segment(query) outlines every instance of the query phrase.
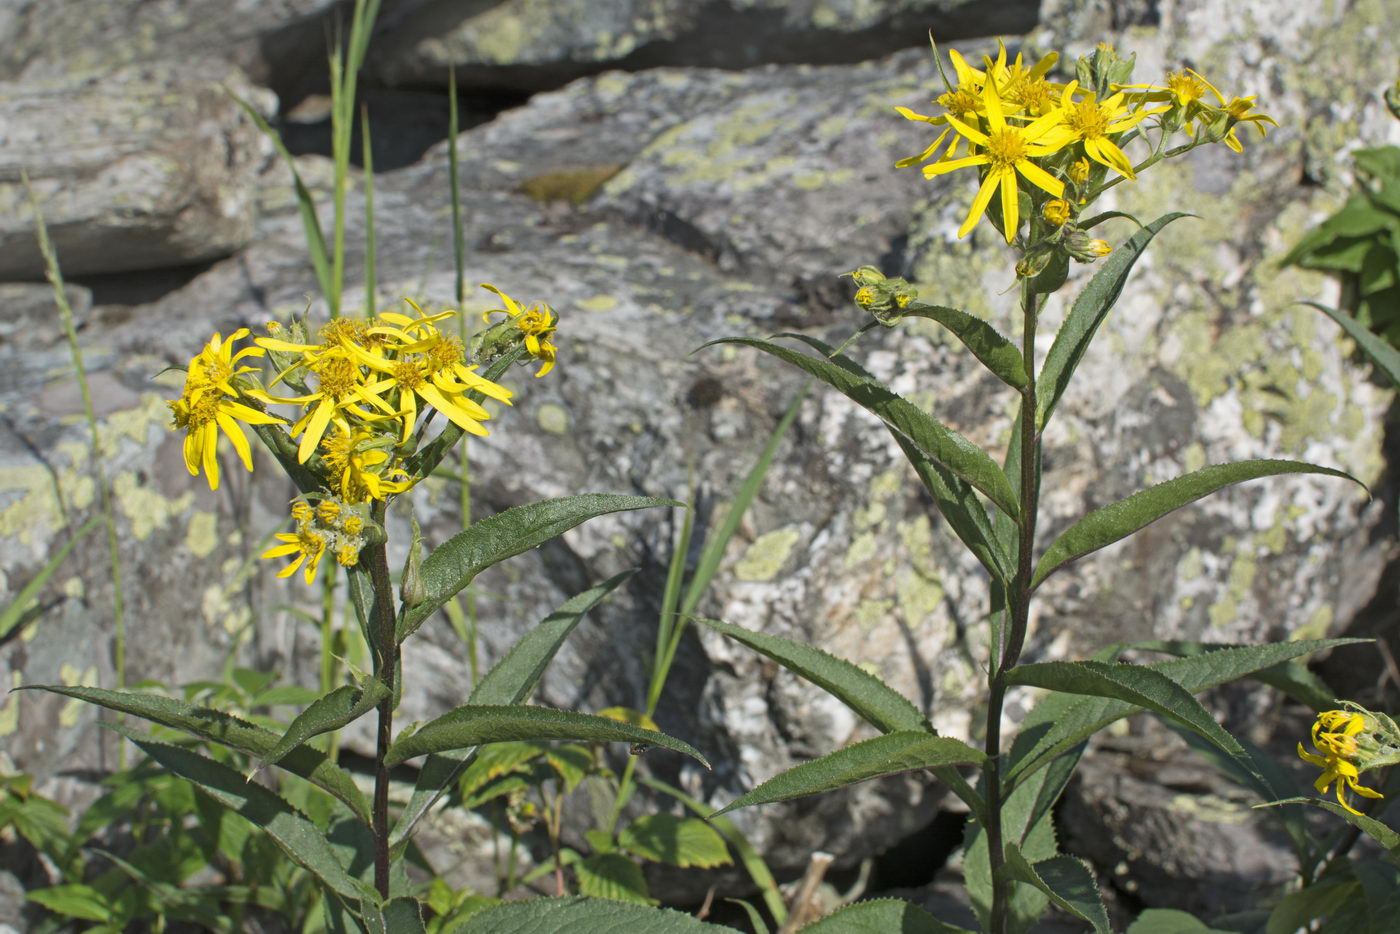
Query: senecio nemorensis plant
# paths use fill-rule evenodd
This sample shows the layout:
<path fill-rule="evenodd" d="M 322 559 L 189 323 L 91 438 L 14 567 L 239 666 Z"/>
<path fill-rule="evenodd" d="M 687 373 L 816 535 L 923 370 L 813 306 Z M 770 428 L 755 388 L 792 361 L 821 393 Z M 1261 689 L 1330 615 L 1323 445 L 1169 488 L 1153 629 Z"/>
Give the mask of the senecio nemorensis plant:
<path fill-rule="evenodd" d="M 1103 193 L 1199 146 L 1242 148 L 1241 132 L 1275 124 L 1246 97 L 1226 97 L 1195 71 L 1170 73 L 1157 84 L 1132 84 L 1133 62 L 1104 46 L 1075 63 L 1071 80 L 1052 81 L 1053 53 L 1029 67 L 1003 50 L 976 68 L 954 51 L 935 115 L 898 111 L 938 132 L 929 148 L 900 164 L 934 177 L 966 170 L 980 180 L 959 237 L 987 218 L 1014 251 L 1021 345 L 954 305 L 924 304 L 911 284 L 866 265 L 853 272 L 856 306 L 873 317 L 857 333 L 925 317 L 949 329 L 1020 401 L 1002 462 L 888 388 L 847 355 L 808 335 L 784 335 L 794 343 L 730 337 L 800 368 L 863 406 L 886 425 L 947 523 L 990 579 L 987 686 L 983 748 L 937 734 L 915 704 L 860 667 L 800 643 L 715 620 L 705 624 L 816 682 L 882 734 L 782 772 L 717 812 L 794 798 L 896 773 L 927 770 L 948 785 L 972 813 L 963 856 L 969 899 L 984 933 L 1026 932 L 1052 904 L 1104 932 L 1110 923 L 1088 866 L 1057 851 L 1051 813 L 1091 734 L 1126 715 L 1149 710 L 1189 735 L 1276 810 L 1295 844 L 1305 889 L 1333 844 L 1311 840 L 1298 803 L 1316 802 L 1386 844 L 1388 829 L 1355 810 L 1347 793 L 1374 798 L 1361 773 L 1400 760 L 1400 736 L 1390 718 L 1346 704 L 1320 712 L 1303 759 L 1322 768 L 1317 791 L 1336 789 L 1337 802 L 1299 797 L 1289 772 L 1222 728 L 1193 694 L 1348 640 L 1316 640 L 1243 647 L 1156 643 L 1140 646 L 1178 656 L 1152 665 L 1119 662 L 1131 645 L 1110 645 L 1088 660 L 1021 664 L 1032 600 L 1050 574 L 1191 502 L 1237 482 L 1287 473 L 1348 474 L 1292 460 L 1258 460 L 1209 466 L 1091 512 L 1047 544 L 1038 538 L 1042 436 L 1090 343 L 1144 249 L 1180 212 L 1143 223 L 1115 211 L 1091 212 Z M 291 505 L 292 528 L 265 555 L 311 581 L 329 556 L 341 567 L 373 668 L 314 701 L 281 733 L 217 711 L 150 694 L 57 686 L 47 687 L 237 751 L 324 791 L 335 800 L 328 820 L 314 822 L 273 789 L 192 748 L 115 725 L 150 757 L 259 826 L 320 881 L 329 931 L 424 932 L 422 904 L 402 867 L 415 825 L 485 743 L 512 740 L 618 741 L 702 756 L 683 741 L 617 720 L 525 705 L 543 669 L 580 616 L 620 583 L 620 576 L 579 594 L 527 634 L 475 685 L 465 704 L 425 724 L 394 732 L 403 647 L 422 624 L 484 569 L 598 515 L 670 501 L 594 494 L 525 505 L 478 522 L 420 559 L 416 532 L 395 588 L 388 560 L 388 506 L 429 475 L 465 432 L 485 435 L 486 408 L 512 399 L 497 380 L 515 362 L 554 363 L 556 315 L 542 303 L 526 308 L 489 286 L 503 300 L 502 319 L 465 346 L 437 328 L 452 313 L 390 312 L 364 319 L 334 318 L 312 334 L 306 321 L 275 325 L 247 344 L 248 330 L 214 338 L 189 361 L 184 392 L 171 406 L 189 470 L 219 485 L 216 450 L 224 437 L 251 470 L 250 428 L 301 492 Z M 594 931 L 676 934 L 731 929 L 652 906 L 574 896 L 495 905 L 469 918 L 457 932 Z M 803 929 L 814 934 L 854 931 L 963 932 L 906 901 L 878 899 L 847 906 Z M 365 715 L 378 718 L 369 796 L 318 739 Z M 1044 360 L 1034 355 L 1041 302 L 1065 283 L 1071 262 L 1097 264 L 1097 272 L 1069 309 Z M 1045 689 L 1009 744 L 1003 739 L 1006 691 L 1016 685 Z M 389 769 L 419 759 L 415 790 L 390 802 Z M 1095 232 L 1110 219 L 1128 235 L 1119 242 Z M 767 932 L 763 918 L 750 907 L 753 928 Z"/>

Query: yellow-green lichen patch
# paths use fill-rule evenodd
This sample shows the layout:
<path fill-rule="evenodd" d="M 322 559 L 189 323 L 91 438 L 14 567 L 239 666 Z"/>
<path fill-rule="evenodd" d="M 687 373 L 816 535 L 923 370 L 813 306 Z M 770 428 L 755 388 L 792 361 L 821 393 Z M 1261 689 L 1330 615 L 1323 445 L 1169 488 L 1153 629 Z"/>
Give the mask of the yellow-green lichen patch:
<path fill-rule="evenodd" d="M 1317 607 L 1311 615 L 1308 621 L 1294 630 L 1289 636 L 1290 640 L 1299 641 L 1326 638 L 1333 621 L 1333 611 L 1330 605 L 1324 604 Z"/>
<path fill-rule="evenodd" d="M 20 710 L 20 704 L 23 693 L 17 690 L 22 684 L 22 674 L 18 671 L 11 671 L 11 692 L 6 695 L 0 703 L 0 736 L 7 736 L 13 734 L 17 729 Z"/>
<path fill-rule="evenodd" d="M 71 687 L 78 686 L 96 686 L 97 671 L 95 666 L 89 666 L 81 671 L 68 662 L 60 666 L 60 679 L 64 685 Z M 61 727 L 72 727 L 76 725 L 86 704 L 74 697 L 62 706 L 58 719 Z"/>
<path fill-rule="evenodd" d="M 61 522 L 61 512 L 50 472 L 38 465 L 18 467 L 0 468 L 0 503 L 7 503 L 0 511 L 0 538 L 17 538 L 20 543 L 27 546 L 34 543 L 35 534 L 58 526 Z"/>
<path fill-rule="evenodd" d="M 557 170 L 529 177 L 520 184 L 520 191 L 531 199 L 540 202 L 561 202 L 580 205 L 592 198 L 604 184 L 616 175 L 622 167 L 619 163 Z"/>
<path fill-rule="evenodd" d="M 568 414 L 562 406 L 555 403 L 542 403 L 537 409 L 537 423 L 541 430 L 551 434 L 562 435 L 566 433 L 568 428 Z"/>
<path fill-rule="evenodd" d="M 788 527 L 771 531 L 760 536 L 751 543 L 735 566 L 735 577 L 742 581 L 760 582 L 772 580 L 787 561 L 794 547 L 800 538 L 800 533 L 796 528 Z"/>
<path fill-rule="evenodd" d="M 923 621 L 936 615 L 942 606 L 945 595 L 944 590 L 936 579 L 931 578 L 911 567 L 903 567 L 895 574 L 896 595 L 902 616 L 911 629 L 916 629 Z"/>
<path fill-rule="evenodd" d="M 875 531 L 864 531 L 855 536 L 847 550 L 845 561 L 846 567 L 851 567 L 869 560 L 876 555 L 878 548 L 877 537 Z"/>
<path fill-rule="evenodd" d="M 123 437 L 143 446 L 148 442 L 149 429 L 152 425 L 163 426 L 170 422 L 170 410 L 166 402 L 154 393 L 146 393 L 141 396 L 139 405 L 134 408 L 113 412 L 105 418 L 99 426 L 100 449 L 111 453 L 114 449 L 114 442 Z"/>
<path fill-rule="evenodd" d="M 606 312 L 619 307 L 620 301 L 615 295 L 600 294 L 577 302 L 575 306 L 582 310 L 592 312 Z"/>
<path fill-rule="evenodd" d="M 853 528 L 858 531 L 873 527 L 883 522 L 887 514 L 887 508 L 883 502 L 875 500 L 862 507 L 858 507 L 853 514 L 852 521 Z"/>
<path fill-rule="evenodd" d="M 529 32 L 524 21 L 511 6 L 497 6 L 470 20 L 470 36 L 477 55 L 485 62 L 499 64 L 516 64 L 525 45 Z"/>
<path fill-rule="evenodd" d="M 129 520 L 131 536 L 138 541 L 143 541 L 153 532 L 165 526 L 171 518 L 189 512 L 195 500 L 194 493 L 189 491 L 175 498 L 171 498 L 150 487 L 141 484 L 135 472 L 129 471 L 117 475 L 112 481 L 112 491 L 119 510 Z"/>
<path fill-rule="evenodd" d="M 203 558 L 212 553 L 219 543 L 216 532 L 217 522 L 217 514 L 202 510 L 196 510 L 187 523 L 185 547 L 195 558 Z"/>
<path fill-rule="evenodd" d="M 856 607 L 854 613 L 854 620 L 862 631 L 869 632 L 889 619 L 895 601 L 887 599 L 864 599 Z"/>
<path fill-rule="evenodd" d="M 1257 562 L 1253 554 L 1245 547 L 1240 547 L 1232 561 L 1225 591 L 1210 608 L 1208 615 L 1211 626 L 1222 627 L 1232 622 L 1237 618 L 1240 607 L 1254 581 L 1257 571 Z"/>

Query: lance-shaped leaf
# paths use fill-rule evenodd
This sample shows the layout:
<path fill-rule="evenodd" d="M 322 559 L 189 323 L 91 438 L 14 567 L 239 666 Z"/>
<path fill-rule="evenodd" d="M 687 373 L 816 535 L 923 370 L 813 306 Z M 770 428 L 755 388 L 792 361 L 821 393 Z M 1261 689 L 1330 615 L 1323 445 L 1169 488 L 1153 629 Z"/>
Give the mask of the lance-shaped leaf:
<path fill-rule="evenodd" d="M 422 934 L 425 930 L 420 903 L 417 899 L 406 896 L 393 898 L 382 906 L 362 903 L 361 920 L 368 934 Z"/>
<path fill-rule="evenodd" d="M 484 909 L 454 930 L 452 934 L 579 934 L 583 932 L 645 932 L 649 934 L 735 934 L 735 929 L 700 921 L 689 915 L 672 910 L 580 896 L 561 898 L 539 898 L 502 904 Z"/>
<path fill-rule="evenodd" d="M 966 929 L 943 923 L 917 905 L 901 899 L 884 898 L 861 901 L 844 907 L 821 919 L 801 928 L 802 934 L 973 934 Z"/>
<path fill-rule="evenodd" d="M 1071 561 L 1123 538 L 1177 509 L 1232 484 L 1267 476 L 1301 473 L 1314 473 L 1349 479 L 1366 489 L 1365 485 L 1345 472 L 1302 462 L 1272 459 L 1258 459 L 1207 467 L 1135 493 L 1122 500 L 1089 513 L 1060 535 L 1042 556 L 1033 575 L 1031 587 L 1038 586 L 1048 575 Z"/>
<path fill-rule="evenodd" d="M 1371 361 L 1386 374 L 1396 386 L 1400 386 L 1400 352 L 1373 333 L 1353 316 L 1341 310 L 1312 302 L 1304 302 L 1330 316 L 1352 338 Z"/>
<path fill-rule="evenodd" d="M 221 805 L 239 814 L 264 830 L 298 863 L 308 870 L 332 891 L 356 900 L 375 895 L 365 884 L 352 877 L 336 858 L 320 829 L 281 797 L 261 785 L 247 780 L 234 769 L 188 750 L 154 741 L 119 725 L 107 724 L 120 732 L 166 769 L 192 782 Z"/>
<path fill-rule="evenodd" d="M 587 520 L 606 514 L 659 506 L 681 506 L 678 502 L 659 498 L 598 494 L 586 494 L 513 507 L 474 524 L 434 550 L 423 562 L 421 573 L 424 595 L 422 602 L 404 608 L 400 615 L 398 637 L 401 641 L 413 632 L 446 601 L 470 584 L 476 575 L 494 564 L 544 543 Z"/>
<path fill-rule="evenodd" d="M 1008 683 L 1040 687 L 1055 691 L 1120 700 L 1158 713 L 1186 727 L 1214 744 L 1229 755 L 1263 785 L 1265 780 L 1258 775 L 1250 758 L 1234 737 L 1224 730 L 1188 689 L 1161 671 L 1143 666 L 1092 661 L 1036 663 L 1014 667 L 1005 674 Z"/>
<path fill-rule="evenodd" d="M 734 343 L 755 347 L 796 366 L 833 387 L 905 435 L 921 450 L 983 493 L 1002 511 L 1014 517 L 1018 512 L 1015 492 L 994 461 L 982 450 L 961 434 L 946 427 L 931 416 L 872 378 L 842 354 L 821 359 L 768 341 L 748 338 L 727 338 L 710 343 Z"/>
<path fill-rule="evenodd" d="M 1092 872 L 1079 860 L 1069 856 L 1058 856 L 1031 864 L 1013 842 L 1006 845 L 1006 871 L 1011 878 L 1031 885 L 1043 892 L 1057 907 L 1091 924 L 1096 934 L 1109 934 L 1112 929 Z"/>
<path fill-rule="evenodd" d="M 1049 419 L 1100 325 L 1120 295 L 1132 267 L 1157 232 L 1176 219 L 1188 215 L 1181 213 L 1172 213 L 1163 216 L 1140 230 L 1099 263 L 1100 269 L 1073 304 L 1059 330 L 1043 365 L 1037 385 L 1039 402 L 1036 425 L 1043 427 Z"/>
<path fill-rule="evenodd" d="M 902 317 L 921 317 L 933 320 L 943 325 L 962 341 L 967 348 L 997 377 L 1014 388 L 1023 389 L 1028 381 L 1025 363 L 1019 349 L 987 322 L 964 311 L 944 306 L 914 303 L 900 313 Z"/>
<path fill-rule="evenodd" d="M 172 698 L 94 688 L 57 685 L 25 685 L 24 689 L 39 689 L 79 699 L 119 712 L 131 714 L 256 757 L 266 757 L 278 744 L 280 737 L 270 730 L 256 726 L 221 711 L 194 706 Z M 368 822 L 371 816 L 368 803 L 349 773 L 328 759 L 325 754 L 302 744 L 280 758 L 279 767 L 308 780 L 342 801 L 361 819 Z"/>
<path fill-rule="evenodd" d="M 927 720 L 909 700 L 875 676 L 853 664 L 812 646 L 773 635 L 751 631 L 723 621 L 699 619 L 704 625 L 741 643 L 776 661 L 784 667 L 820 687 L 883 732 L 916 731 L 931 735 L 933 731 Z"/>
<path fill-rule="evenodd" d="M 887 422 L 886 426 L 935 502 L 941 514 L 954 532 L 995 579 L 1009 581 L 1014 575 L 1012 562 L 1005 549 L 997 546 L 997 538 L 984 506 L 970 485 L 947 468 L 931 458 L 901 431 Z M 816 338 L 798 334 L 786 334 L 782 336 L 801 340 L 828 357 L 835 356 L 835 349 Z M 846 367 L 850 372 L 875 383 L 875 378 L 853 361 L 847 360 Z M 1006 515 L 998 511 L 998 519 Z"/>
<path fill-rule="evenodd" d="M 531 696 L 545 669 L 567 637 L 586 613 L 633 574 L 627 570 L 569 599 L 534 628 L 525 633 L 515 644 L 478 682 L 467 701 L 474 704 L 517 704 Z M 391 833 L 391 846 L 397 846 L 407 839 L 416 823 L 458 776 L 473 752 L 469 749 L 446 751 L 429 756 L 421 769 L 408 805 L 403 810 Z"/>
<path fill-rule="evenodd" d="M 956 739 L 934 736 L 922 731 L 897 731 L 850 745 L 812 761 L 801 764 L 780 773 L 714 813 L 715 817 L 742 807 L 776 802 L 844 787 L 871 779 L 917 770 L 967 764 L 980 764 L 986 759 L 983 753 Z"/>
<path fill-rule="evenodd" d="M 463 705 L 433 720 L 395 742 L 386 753 L 385 765 L 391 767 L 416 756 L 496 742 L 524 740 L 569 740 L 587 742 L 621 742 L 666 748 L 691 756 L 709 768 L 707 760 L 689 744 L 659 732 L 640 728 L 608 718 L 547 708 L 521 705 Z"/>
<path fill-rule="evenodd" d="M 1070 693 L 1055 693 L 1044 697 L 1028 714 L 1013 744 L 1006 780 L 1009 788 L 1014 788 L 1027 777 L 1111 722 L 1143 709 L 1138 705 L 1110 698 L 1081 696 Z M 1260 646 L 1222 646 L 1205 654 L 1153 663 L 1144 667 L 1165 674 L 1189 691 L 1198 692 L 1251 674 L 1312 652 L 1368 640 L 1346 639 L 1327 639 L 1268 644 Z"/>
<path fill-rule="evenodd" d="M 389 688 L 377 679 L 369 679 L 363 687 L 347 685 L 336 689 L 316 700 L 294 719 L 286 732 L 262 761 L 249 773 L 249 777 L 261 768 L 275 764 L 294 749 L 312 737 L 344 727 L 373 708 L 390 693 Z"/>

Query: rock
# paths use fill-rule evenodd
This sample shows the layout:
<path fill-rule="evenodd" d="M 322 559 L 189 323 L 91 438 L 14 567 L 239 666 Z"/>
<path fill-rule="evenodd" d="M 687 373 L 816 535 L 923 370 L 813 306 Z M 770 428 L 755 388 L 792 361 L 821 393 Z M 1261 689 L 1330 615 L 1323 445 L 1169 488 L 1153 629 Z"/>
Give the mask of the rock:
<path fill-rule="evenodd" d="M 1027 31 L 1036 21 L 1036 4 L 1025 0 L 991 6 L 963 0 L 801 0 L 724 0 L 703 4 L 677 0 L 614 0 L 558 3 L 553 0 L 507 0 L 501 3 L 466 5 L 415 3 L 385 12 L 376 35 L 374 69 L 388 84 L 443 84 L 450 64 L 464 85 L 540 90 L 611 67 L 637 70 L 670 65 L 740 69 L 771 63 L 850 63 L 879 57 L 900 48 L 924 45 L 930 29 L 942 40 Z"/>
<path fill-rule="evenodd" d="M 162 63 L 132 67 L 116 72 L 0 86 L 0 122 L 7 142 L 0 163 L 0 202 L 8 206 L 0 226 L 0 279 L 42 279 L 45 273 L 21 176 L 27 173 L 66 275 L 76 276 L 183 265 L 224 257 L 246 245 L 253 232 L 253 185 L 272 147 L 222 84 L 266 112 L 269 108 L 268 94 L 253 90 L 234 70 L 193 69 Z"/>
<path fill-rule="evenodd" d="M 776 65 L 740 73 L 686 68 L 602 74 L 541 95 L 460 137 L 468 278 L 560 310 L 560 365 L 542 381 L 516 371 L 517 402 L 470 451 L 476 518 L 531 500 L 596 490 L 697 499 L 705 531 L 803 382 L 798 372 L 750 349 L 697 346 L 719 337 L 796 330 L 838 343 L 863 323 L 838 275 L 868 261 L 916 280 L 924 301 L 956 303 L 1012 332 L 1009 264 L 987 229 L 952 240 L 972 194 L 966 176 L 929 181 L 892 163 L 925 147 L 928 136 L 889 108 L 926 106 L 937 79 L 920 49 L 853 66 Z M 1372 32 L 1365 54 L 1307 63 L 1392 13 L 1364 2 L 1330 15 L 1293 6 L 1279 22 L 1296 46 L 1262 78 L 1249 71 L 1274 22 L 1260 16 L 1256 41 L 1191 30 L 1214 6 L 1183 0 L 1131 32 L 1144 78 L 1188 55 L 1226 92 L 1255 93 L 1282 125 L 1239 157 L 1222 149 L 1162 167 L 1117 190 L 1116 206 L 1147 219 L 1176 208 L 1202 215 L 1170 225 L 1141 262 L 1048 430 L 1043 531 L 1051 537 L 1090 509 L 1208 462 L 1283 455 L 1339 466 L 1386 490 L 1378 425 L 1393 396 L 1368 382 L 1331 324 L 1294 301 L 1331 298 L 1325 280 L 1276 263 L 1307 225 L 1339 203 L 1342 190 L 1301 184 L 1298 166 L 1322 162 L 1327 112 L 1373 143 L 1392 133 L 1344 89 L 1375 82 L 1400 30 Z M 103 420 L 103 467 L 116 489 L 126 575 L 129 677 L 177 683 L 208 675 L 235 648 L 289 680 L 314 681 L 315 630 L 279 607 L 317 597 L 256 561 L 259 540 L 283 524 L 290 491 L 263 457 L 251 479 L 230 460 L 217 495 L 186 473 L 160 399 L 179 378 L 149 376 L 188 359 L 211 333 L 302 313 L 315 286 L 285 170 L 262 176 L 256 232 L 246 247 L 151 301 L 127 308 L 95 298 L 83 336 Z M 976 737 L 970 711 L 983 692 L 985 577 L 930 513 L 894 443 L 870 415 L 820 388 L 810 393 L 700 613 L 820 646 L 866 666 L 919 703 L 945 735 Z M 1375 589 L 1390 554 L 1380 508 L 1336 478 L 1300 477 L 1252 482 L 1189 508 L 1049 579 L 1026 658 L 1080 656 L 1109 641 L 1142 638 L 1248 641 L 1337 632 Z M 486 665 L 570 594 L 629 566 L 642 572 L 579 627 L 541 684 L 542 702 L 588 710 L 643 703 L 648 653 L 678 515 L 651 510 L 597 520 L 480 578 L 481 664 Z M 871 734 L 851 713 L 818 690 L 707 630 L 686 635 L 657 722 L 710 756 L 713 774 L 653 750 L 645 766 L 716 805 L 787 767 Z M 95 507 L 81 410 L 58 343 L 22 356 L 24 379 L 4 395 L 5 427 L 24 443 L 5 446 L 0 520 L 11 594 Z M 847 866 L 925 821 L 940 804 L 936 785 L 910 803 L 909 778 L 734 815 L 779 873 L 801 869 L 818 840 Z M 994 452 L 1004 446 L 1012 395 L 935 328 L 912 323 L 865 335 L 850 353 L 897 389 Z M 446 161 L 439 146 L 415 166 L 375 177 L 379 308 L 407 295 L 442 304 L 452 297 Z M 110 585 L 103 543 L 87 538 L 45 595 L 47 614 L 0 649 L 11 679 L 110 681 Z M 90 712 L 26 693 L 8 741 L 18 764 L 45 775 L 95 759 Z M 433 620 L 408 644 L 404 723 L 462 703 L 471 687 L 465 651 L 449 626 Z M 457 488 L 434 479 L 411 497 L 430 545 L 460 529 Z M 1072 55 L 1102 36 L 1073 31 L 1091 7 L 1068 5 L 1054 35 Z M 348 281 L 360 283 L 366 236 L 351 230 Z M 319 196 L 328 190 L 326 162 L 306 157 L 302 174 Z M 1043 354 L 1064 311 L 1058 299 L 1045 310 Z M 1119 244 L 1134 228 L 1116 220 L 1103 233 Z M 473 316 L 491 305 L 474 291 L 462 309 Z M 1069 297 L 1096 271 L 1078 268 Z M 992 44 L 963 44 L 973 61 Z M 1009 720 L 1033 698 L 1015 694 Z"/>

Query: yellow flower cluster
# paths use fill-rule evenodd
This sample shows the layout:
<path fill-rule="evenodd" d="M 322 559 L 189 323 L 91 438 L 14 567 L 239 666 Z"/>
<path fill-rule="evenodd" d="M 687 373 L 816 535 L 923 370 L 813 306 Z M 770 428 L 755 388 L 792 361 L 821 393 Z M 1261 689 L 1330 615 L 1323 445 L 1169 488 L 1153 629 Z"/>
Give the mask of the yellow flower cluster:
<path fill-rule="evenodd" d="M 993 196 L 999 196 L 1000 214 L 992 216 L 1009 244 L 1023 223 L 1022 198 L 1026 196 L 1041 213 L 1026 212 L 1034 227 L 1041 221 L 1055 229 L 1062 226 L 1101 190 L 1107 172 L 1128 179 L 1166 155 L 1163 141 L 1172 130 L 1183 129 L 1192 139 L 1191 144 L 1222 141 L 1238 152 L 1242 147 L 1235 131 L 1238 125 L 1252 122 L 1261 133 L 1275 120 L 1252 111 L 1254 98 L 1226 98 L 1192 70 L 1169 75 L 1162 86 L 1124 84 L 1133 66 L 1106 46 L 1078 62 L 1076 78 L 1062 84 L 1047 78 L 1059 57 L 1053 52 L 1028 68 L 1019 53 L 1009 65 L 1004 45 L 995 59 L 985 58 L 983 69 L 974 68 L 955 50 L 949 54 L 957 80 L 936 101 L 944 111 L 930 117 L 901 106 L 895 109 L 906 118 L 944 128 L 922 153 L 896 163 L 901 167 L 923 163 L 922 171 L 928 179 L 964 168 L 977 168 L 982 182 L 957 236 L 966 236 L 985 213 Z M 1133 139 L 1148 139 L 1140 125 L 1150 117 L 1159 133 L 1149 155 L 1136 166 L 1121 148 Z M 1093 252 L 1076 258 L 1092 261 Z"/>
<path fill-rule="evenodd" d="M 1361 750 L 1358 743 L 1358 736 L 1375 731 L 1369 729 L 1366 714 L 1343 710 L 1333 710 L 1319 713 L 1312 727 L 1312 744 L 1319 755 L 1308 753 L 1300 742 L 1297 748 L 1299 756 L 1306 761 L 1324 770 L 1313 785 L 1319 793 L 1325 794 L 1335 780 L 1337 801 L 1350 813 L 1361 814 L 1346 801 L 1345 792 L 1347 788 L 1367 798 L 1382 798 L 1382 794 L 1359 784 Z"/>
<path fill-rule="evenodd" d="M 286 426 L 289 422 L 265 411 L 268 406 L 287 405 L 299 408 L 286 433 L 296 444 L 296 460 L 319 478 L 322 489 L 311 495 L 319 505 L 298 502 L 292 509 L 297 531 L 278 535 L 279 542 L 262 557 L 297 557 L 279 576 L 288 576 L 304 564 L 308 584 L 328 549 L 343 566 L 354 566 L 363 545 L 363 504 L 406 492 L 422 478 L 411 473 L 408 464 L 436 412 L 463 431 L 484 437 L 489 414 L 479 400 L 490 399 L 510 405 L 512 392 L 477 373 L 478 365 L 468 365 L 461 342 L 437 327 L 457 311 L 428 314 L 410 299 L 405 299 L 414 314 L 386 312 L 369 319 L 336 318 L 322 328 L 316 341 L 306 340 L 300 323 L 289 328 L 275 321 L 250 346 L 234 352 L 234 344 L 250 335 L 244 327 L 225 340 L 218 334 L 191 360 L 182 397 L 171 402 L 174 428 L 185 430 L 184 461 L 192 475 L 204 470 L 211 489 L 219 488 L 217 443 L 220 430 L 229 438 L 246 469 L 252 470 L 251 450 L 241 424 Z M 549 307 L 538 303 L 524 310 L 495 286 L 483 285 L 503 300 L 509 325 L 499 345 L 521 344 L 532 357 L 545 361 L 538 376 L 553 367 L 556 349 L 548 339 L 557 322 Z M 293 394 L 276 396 L 255 377 L 256 369 L 242 361 L 264 357 L 276 369 L 267 387 L 286 386 Z"/>

